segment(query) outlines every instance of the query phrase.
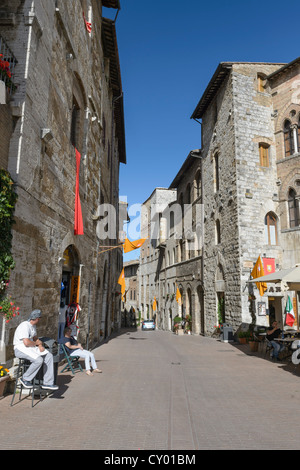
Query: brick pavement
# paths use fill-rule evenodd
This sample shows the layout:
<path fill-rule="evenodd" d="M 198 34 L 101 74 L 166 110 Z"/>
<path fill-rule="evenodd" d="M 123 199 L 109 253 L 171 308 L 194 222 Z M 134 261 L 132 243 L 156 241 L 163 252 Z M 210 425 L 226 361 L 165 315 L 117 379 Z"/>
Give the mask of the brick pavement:
<path fill-rule="evenodd" d="M 177 336 L 169 332 L 123 330 L 121 334 L 93 351 L 104 373 L 89 377 L 84 373 L 78 373 L 73 377 L 69 372 L 58 375 L 59 390 L 32 408 L 29 397 L 10 408 L 11 395 L 0 400 L 1 423 L 5 423 L 0 432 L 1 447 L 7 449 L 69 449 L 139 450 L 264 449 L 300 449 L 298 430 L 300 419 L 300 378 L 287 363 L 275 363 L 264 359 L 256 353 L 250 354 L 247 346 L 237 346 L 198 336 Z"/>

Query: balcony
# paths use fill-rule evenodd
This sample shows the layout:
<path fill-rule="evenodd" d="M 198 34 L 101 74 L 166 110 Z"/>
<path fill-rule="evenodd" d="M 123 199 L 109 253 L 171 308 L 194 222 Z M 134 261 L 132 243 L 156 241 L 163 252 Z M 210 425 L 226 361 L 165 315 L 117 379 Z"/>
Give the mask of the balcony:
<path fill-rule="evenodd" d="M 11 50 L 2 36 L 0 34 L 0 80 L 4 82 L 8 93 L 9 93 L 11 96 L 16 89 L 16 85 L 14 84 L 13 77 L 14 71 L 17 61 L 13 54 Z"/>

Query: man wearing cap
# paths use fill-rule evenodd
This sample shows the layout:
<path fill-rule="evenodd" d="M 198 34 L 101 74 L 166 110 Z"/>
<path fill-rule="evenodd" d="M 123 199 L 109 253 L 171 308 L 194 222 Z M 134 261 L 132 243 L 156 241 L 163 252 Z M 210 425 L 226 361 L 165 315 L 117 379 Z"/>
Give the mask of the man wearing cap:
<path fill-rule="evenodd" d="M 16 357 L 29 360 L 31 364 L 20 380 L 20 381 L 25 388 L 32 388 L 32 381 L 42 366 L 43 364 L 43 383 L 42 388 L 49 390 L 57 390 L 58 388 L 54 383 L 54 378 L 53 355 L 43 347 L 42 342 L 37 338 L 36 326 L 42 314 L 41 310 L 37 309 L 32 311 L 28 320 L 21 323 L 16 329 L 13 342 L 15 354 Z"/>

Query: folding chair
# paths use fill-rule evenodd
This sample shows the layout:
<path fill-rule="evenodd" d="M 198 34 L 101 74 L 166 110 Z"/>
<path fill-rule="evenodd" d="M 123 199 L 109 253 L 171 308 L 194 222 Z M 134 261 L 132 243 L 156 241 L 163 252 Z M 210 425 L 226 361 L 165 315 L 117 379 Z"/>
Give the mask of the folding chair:
<path fill-rule="evenodd" d="M 62 370 L 61 372 L 67 371 L 71 371 L 74 376 L 75 374 L 76 371 L 80 371 L 83 372 L 83 370 L 79 362 L 80 357 L 78 356 L 70 356 L 66 349 L 64 344 L 60 343 L 66 360 L 67 360 L 67 364 L 66 365 Z"/>

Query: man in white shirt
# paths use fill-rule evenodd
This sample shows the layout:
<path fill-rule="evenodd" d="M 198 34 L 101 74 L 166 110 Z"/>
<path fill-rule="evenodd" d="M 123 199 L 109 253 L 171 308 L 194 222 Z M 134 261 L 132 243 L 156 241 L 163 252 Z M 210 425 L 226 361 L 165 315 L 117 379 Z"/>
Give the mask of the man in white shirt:
<path fill-rule="evenodd" d="M 58 388 L 54 383 L 54 378 L 53 355 L 43 347 L 42 342 L 37 338 L 36 326 L 41 316 L 41 311 L 37 309 L 32 312 L 28 320 L 21 323 L 16 329 L 13 342 L 15 354 L 16 357 L 29 360 L 31 364 L 20 380 L 20 381 L 25 388 L 32 388 L 32 381 L 42 366 L 43 364 L 43 383 L 42 388 L 49 390 L 57 390 Z"/>

